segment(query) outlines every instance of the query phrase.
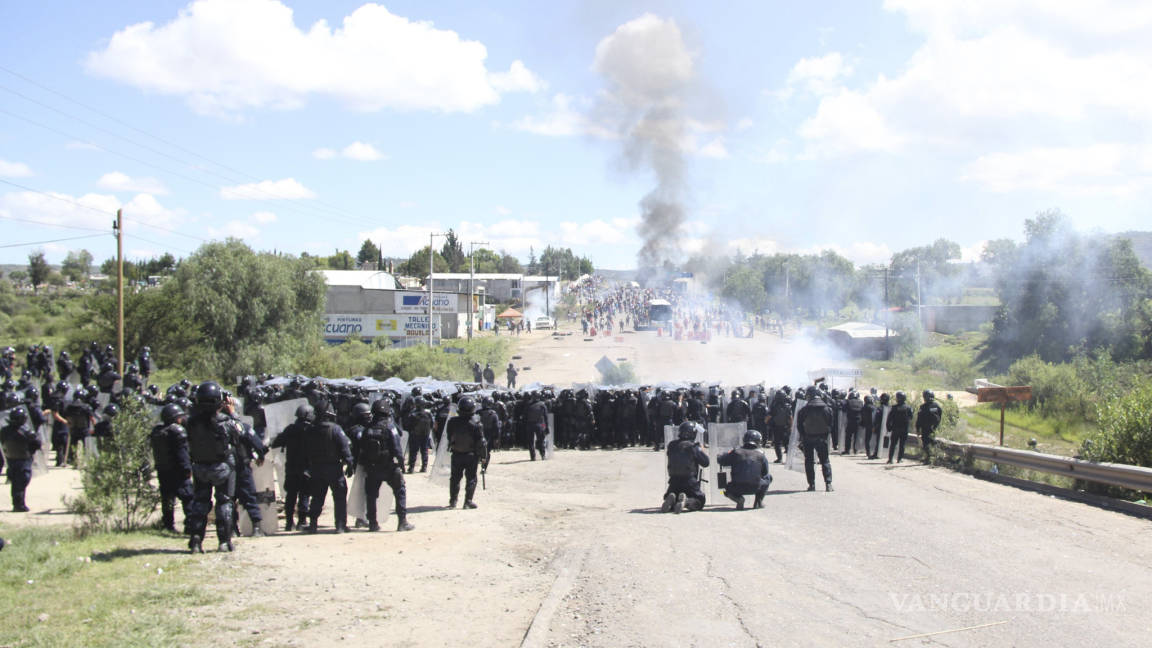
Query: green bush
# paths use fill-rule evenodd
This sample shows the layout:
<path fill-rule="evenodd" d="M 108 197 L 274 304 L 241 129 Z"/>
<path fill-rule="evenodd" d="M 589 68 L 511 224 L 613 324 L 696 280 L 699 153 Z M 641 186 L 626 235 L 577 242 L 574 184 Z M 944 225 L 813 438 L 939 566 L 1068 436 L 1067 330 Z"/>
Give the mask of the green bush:
<path fill-rule="evenodd" d="M 636 383 L 637 379 L 634 367 L 631 363 L 624 362 L 615 366 L 607 372 L 601 372 L 602 384 L 607 385 L 622 385 Z"/>
<path fill-rule="evenodd" d="M 955 388 L 962 388 L 972 385 L 977 376 L 977 371 L 971 362 L 971 356 L 961 349 L 949 346 L 926 347 L 915 354 L 911 362 L 913 370 L 917 372 L 934 371 L 943 373 L 948 387 Z"/>
<path fill-rule="evenodd" d="M 1100 430 L 1085 441 L 1082 450 L 1082 457 L 1092 460 L 1152 467 L 1152 380 L 1147 380 L 1130 394 L 1112 396 L 1099 408 L 1098 417 Z"/>
<path fill-rule="evenodd" d="M 343 377 L 368 376 L 378 379 L 397 377 L 404 380 L 427 376 L 448 380 L 470 381 L 472 377 L 471 363 L 491 364 L 499 377 L 510 356 L 512 341 L 506 338 L 482 338 L 471 340 L 446 340 L 438 347 L 415 346 L 400 349 L 372 344 L 365 344 L 353 339 L 337 346 L 317 343 L 310 346 L 299 367 L 299 372 L 311 376 Z M 464 354 L 452 354 L 444 352 L 445 347 L 463 348 Z"/>
<path fill-rule="evenodd" d="M 131 399 L 125 402 L 121 412 L 115 419 L 113 438 L 101 440 L 98 456 L 82 462 L 82 494 L 65 501 L 70 511 L 84 518 L 86 529 L 92 531 L 130 531 L 142 528 L 147 525 L 159 501 L 159 493 L 152 481 L 152 459 L 148 437 L 154 423 L 145 405 Z"/>

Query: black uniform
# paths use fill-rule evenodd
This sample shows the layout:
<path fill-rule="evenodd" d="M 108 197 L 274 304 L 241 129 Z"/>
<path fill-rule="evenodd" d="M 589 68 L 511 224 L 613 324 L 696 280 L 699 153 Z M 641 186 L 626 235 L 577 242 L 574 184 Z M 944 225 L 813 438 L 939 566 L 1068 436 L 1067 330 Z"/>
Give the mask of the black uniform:
<path fill-rule="evenodd" d="M 924 463 L 930 462 L 934 435 L 942 419 L 942 410 L 939 404 L 932 398 L 922 403 L 917 414 L 915 425 L 916 429 L 920 436 L 923 452 Z"/>
<path fill-rule="evenodd" d="M 705 496 L 700 486 L 699 469 L 710 465 L 710 460 L 698 444 L 693 441 L 677 439 L 669 443 L 666 451 L 669 480 L 665 498 L 669 494 L 677 495 L 683 492 L 687 499 L 696 500 L 696 504 L 691 508 L 702 509 L 705 503 Z"/>
<path fill-rule="evenodd" d="M 546 436 L 548 432 L 547 406 L 543 401 L 537 400 L 527 405 L 524 414 L 524 421 L 531 460 L 535 461 L 538 450 L 541 459 L 545 459 L 546 441 Z"/>
<path fill-rule="evenodd" d="M 421 472 L 426 472 L 428 461 L 428 452 L 434 420 L 430 411 L 423 408 L 414 407 L 403 421 L 404 427 L 409 434 L 408 441 L 408 472 L 413 473 L 417 455 L 419 455 L 421 463 Z"/>
<path fill-rule="evenodd" d="M 832 409 L 823 398 L 817 396 L 807 402 L 797 415 L 797 424 L 805 460 L 805 470 L 809 488 L 813 491 L 815 482 L 814 455 L 818 456 L 821 465 L 823 477 L 827 488 L 831 488 L 832 474 L 829 456 L 828 437 L 835 423 L 835 417 Z"/>
<path fill-rule="evenodd" d="M 406 487 L 403 476 L 404 457 L 399 434 L 390 415 L 374 421 L 371 426 L 361 430 L 356 458 L 357 465 L 365 468 L 365 477 L 366 515 L 370 530 L 374 531 L 379 529 L 377 514 L 377 501 L 381 484 L 386 482 L 393 491 L 400 529 L 406 526 Z"/>
<path fill-rule="evenodd" d="M 208 513 L 215 499 L 215 522 L 218 541 L 222 544 L 231 542 L 235 480 L 235 454 L 233 448 L 237 422 L 226 414 L 212 410 L 195 412 L 189 419 L 187 425 L 189 453 L 192 466 L 194 496 L 188 507 L 185 528 L 189 535 L 203 538 L 206 529 Z"/>
<path fill-rule="evenodd" d="M 741 398 L 734 396 L 732 400 L 729 402 L 725 413 L 726 417 L 726 422 L 732 423 L 747 422 L 750 412 L 750 408 L 747 402 Z"/>
<path fill-rule="evenodd" d="M 769 410 L 768 430 L 776 457 L 776 463 L 782 463 L 782 452 L 788 446 L 791 429 L 794 404 L 787 394 L 781 391 L 775 394 Z"/>
<path fill-rule="evenodd" d="M 455 507 L 458 497 L 461 479 L 465 478 L 465 507 L 476 508 L 473 499 L 477 484 L 477 467 L 481 461 L 486 461 L 488 456 L 482 429 L 478 417 L 455 416 L 448 420 L 446 436 L 451 453 L 450 506 Z"/>
<path fill-rule="evenodd" d="M 192 467 L 189 455 L 187 432 L 183 426 L 175 422 L 168 425 L 157 425 L 153 427 L 149 438 L 158 479 L 161 499 L 162 521 L 165 529 L 175 532 L 174 521 L 175 500 L 180 500 L 186 521 L 193 492 L 192 481 Z"/>
<path fill-rule="evenodd" d="M 874 441 L 878 446 L 880 435 L 878 432 L 878 408 L 873 404 L 865 402 L 861 410 L 861 424 L 864 429 L 864 450 L 869 459 L 877 457 L 873 451 L 873 445 Z"/>
<path fill-rule="evenodd" d="M 10 419 L 0 430 L 0 445 L 3 451 L 3 458 L 7 463 L 7 476 L 9 480 L 13 511 L 26 513 L 29 509 L 25 501 L 26 490 L 32 476 L 32 466 L 34 453 L 41 448 L 40 438 L 25 421 L 17 422 Z M 0 463 L 1 469 L 4 463 Z"/>
<path fill-rule="evenodd" d="M 260 506 L 259 496 L 256 490 L 251 462 L 254 459 L 261 462 L 269 450 L 252 428 L 239 421 L 235 421 L 238 431 L 236 438 L 237 442 L 234 446 L 236 454 L 236 480 L 235 497 L 239 504 L 244 507 L 252 523 L 254 531 L 259 528 L 263 516 Z"/>
<path fill-rule="evenodd" d="M 347 530 L 347 486 L 343 465 L 354 465 L 348 440 L 341 427 L 331 420 L 314 422 L 304 440 L 305 453 L 308 461 L 311 485 L 311 498 L 309 514 L 309 531 L 315 531 L 328 489 L 332 491 L 334 515 L 334 526 L 339 534 Z"/>
<path fill-rule="evenodd" d="M 913 413 L 908 403 L 899 403 L 891 407 L 887 420 L 887 430 L 890 434 L 889 454 L 888 463 L 892 463 L 894 455 L 898 463 L 902 461 L 907 437 L 913 420 Z M 898 444 L 899 452 L 895 451 Z"/>
<path fill-rule="evenodd" d="M 863 401 L 858 397 L 846 399 L 844 407 L 844 414 L 846 417 L 845 433 L 843 454 L 856 453 L 856 448 L 855 440 L 861 425 L 863 410 Z"/>
<path fill-rule="evenodd" d="M 304 523 L 310 507 L 311 493 L 307 459 L 304 447 L 304 439 L 311 427 L 307 421 L 299 419 L 284 428 L 282 432 L 273 439 L 271 448 L 285 448 L 285 481 L 284 485 L 285 495 L 284 509 L 286 521 L 285 530 L 292 530 L 294 523 L 294 512 L 300 524 Z"/>
<path fill-rule="evenodd" d="M 755 495 L 754 507 L 759 508 L 772 479 L 769 473 L 769 463 L 766 456 L 753 442 L 740 448 L 732 450 L 718 458 L 718 465 L 731 467 L 731 478 L 725 492 L 725 496 L 737 502 L 738 508 L 743 508 L 744 495 Z"/>
<path fill-rule="evenodd" d="M 484 435 L 490 448 L 497 449 L 500 447 L 501 423 L 499 415 L 495 409 L 486 407 L 480 410 L 478 414 L 484 431 Z"/>

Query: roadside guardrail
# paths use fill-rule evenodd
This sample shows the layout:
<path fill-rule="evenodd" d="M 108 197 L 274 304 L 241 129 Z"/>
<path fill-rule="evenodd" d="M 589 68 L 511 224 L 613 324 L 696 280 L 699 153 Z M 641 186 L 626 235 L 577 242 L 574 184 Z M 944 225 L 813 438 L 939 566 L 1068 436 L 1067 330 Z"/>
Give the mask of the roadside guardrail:
<path fill-rule="evenodd" d="M 1115 486 L 1141 492 L 1152 492 L 1152 468 L 1112 463 L 1097 463 L 1075 458 L 996 446 L 967 443 L 959 443 L 943 439 L 936 439 L 936 446 L 948 452 L 961 454 L 970 459 L 981 460 L 1070 477 L 1076 479 Z"/>

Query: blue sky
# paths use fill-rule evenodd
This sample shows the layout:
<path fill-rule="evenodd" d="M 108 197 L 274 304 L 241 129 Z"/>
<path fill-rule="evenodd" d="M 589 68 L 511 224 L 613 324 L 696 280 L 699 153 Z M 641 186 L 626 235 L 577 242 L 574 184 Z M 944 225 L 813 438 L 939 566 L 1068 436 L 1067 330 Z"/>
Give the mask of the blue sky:
<path fill-rule="evenodd" d="M 655 140 L 684 163 L 677 190 L 686 214 L 675 239 L 682 252 L 838 250 L 858 262 L 885 261 L 895 251 L 947 236 L 975 256 L 986 239 L 1021 236 L 1023 219 L 1041 209 L 1060 208 L 1082 229 L 1147 229 L 1152 220 L 1152 5 L 1142 2 L 888 0 L 884 2 L 572 2 L 528 3 L 203 0 L 195 2 L 2 3 L 0 18 L 0 245 L 93 235 L 108 229 L 115 208 L 124 206 L 129 257 L 192 251 L 203 240 L 238 235 L 256 248 L 329 254 L 337 248 L 355 251 L 367 235 L 398 257 L 448 227 L 527 259 L 529 246 L 566 245 L 605 268 L 633 268 L 640 245 L 638 204 L 660 178 L 649 164 L 630 165 L 624 151 L 646 122 L 635 115 L 652 101 L 674 109 L 673 137 Z M 111 236 L 41 244 L 52 262 L 83 246 L 101 260 L 116 250 Z M 22 263 L 31 247 L 0 247 L 0 263 Z"/>

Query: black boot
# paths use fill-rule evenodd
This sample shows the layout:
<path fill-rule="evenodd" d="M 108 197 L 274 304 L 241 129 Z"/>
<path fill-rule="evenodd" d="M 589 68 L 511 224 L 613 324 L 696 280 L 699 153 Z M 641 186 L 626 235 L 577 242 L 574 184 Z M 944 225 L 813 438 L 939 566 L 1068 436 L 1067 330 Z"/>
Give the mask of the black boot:
<path fill-rule="evenodd" d="M 195 554 L 198 553 L 204 553 L 202 546 L 202 540 L 201 536 L 195 534 L 190 537 L 188 545 L 191 553 Z"/>
<path fill-rule="evenodd" d="M 398 521 L 397 531 L 399 532 L 410 531 L 414 529 L 414 525 L 408 522 L 405 515 L 400 515 Z"/>

